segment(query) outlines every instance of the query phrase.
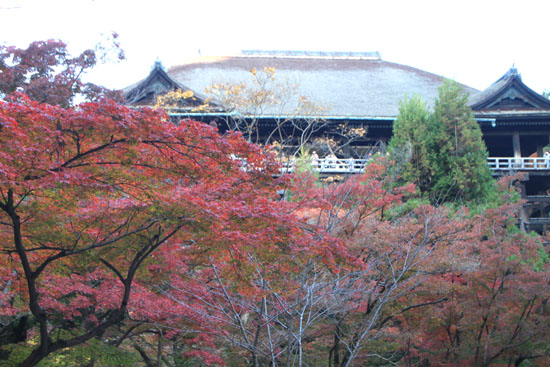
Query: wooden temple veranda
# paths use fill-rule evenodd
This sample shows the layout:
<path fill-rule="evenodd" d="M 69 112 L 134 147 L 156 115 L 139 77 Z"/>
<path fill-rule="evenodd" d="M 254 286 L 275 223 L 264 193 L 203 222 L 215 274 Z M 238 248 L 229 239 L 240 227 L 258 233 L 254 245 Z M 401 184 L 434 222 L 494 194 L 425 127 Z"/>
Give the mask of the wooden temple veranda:
<path fill-rule="evenodd" d="M 172 90 L 193 91 L 193 97 L 170 112 L 174 119 L 190 118 L 208 123 L 215 123 L 222 130 L 234 119 L 253 120 L 257 127 L 256 133 L 260 138 L 268 136 L 275 128 L 286 129 L 285 134 L 291 138 L 296 129 L 281 126 L 280 121 L 316 119 L 323 122 L 317 130 L 311 132 L 311 137 L 338 136 L 338 129 L 364 129 L 365 133 L 330 156 L 318 146 L 319 159 L 314 162 L 315 169 L 326 174 L 348 174 L 360 172 L 369 153 L 388 142 L 392 133 L 392 124 L 398 113 L 399 101 L 405 96 L 420 95 L 430 108 L 438 95 L 438 89 L 445 78 L 422 70 L 381 60 L 379 53 L 347 53 L 263 51 L 248 51 L 239 56 L 204 58 L 165 70 L 160 63 L 156 63 L 147 78 L 125 89 L 124 93 L 128 104 L 134 106 L 154 105 L 157 96 Z M 463 85 L 464 90 L 470 95 L 470 105 L 479 124 L 489 155 L 488 164 L 494 176 L 523 172 L 526 178 L 521 182 L 522 194 L 526 202 L 521 218 L 521 227 L 526 230 L 535 230 L 541 232 L 550 226 L 550 161 L 543 157 L 543 147 L 550 145 L 550 101 L 532 90 L 523 83 L 517 69 L 512 68 L 483 92 Z M 267 67 L 274 68 L 278 79 L 295 86 L 295 96 L 289 96 L 286 107 L 278 109 L 272 106 L 252 114 L 229 108 L 205 93 L 206 88 L 216 83 L 249 83 L 251 70 L 262 70 Z M 295 113 L 292 106 L 298 104 L 298 95 L 325 106 L 321 114 L 303 115 Z M 210 107 L 205 110 L 197 108 L 210 100 Z"/>

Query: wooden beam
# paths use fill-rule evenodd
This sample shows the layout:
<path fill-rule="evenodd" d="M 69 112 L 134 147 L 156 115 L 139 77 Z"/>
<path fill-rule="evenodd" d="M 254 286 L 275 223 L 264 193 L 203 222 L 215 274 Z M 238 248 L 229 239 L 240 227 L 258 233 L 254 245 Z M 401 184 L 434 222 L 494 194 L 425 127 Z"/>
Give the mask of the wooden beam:
<path fill-rule="evenodd" d="M 521 153 L 520 138 L 519 131 L 514 131 L 513 136 L 513 143 L 514 157 L 517 158 L 521 158 Z"/>
<path fill-rule="evenodd" d="M 526 223 L 527 225 L 546 224 L 546 225 L 550 224 L 550 218 L 529 218 L 529 219 Z"/>
<path fill-rule="evenodd" d="M 539 202 L 550 202 L 550 196 L 542 195 L 529 195 L 525 197 L 525 200 L 528 200 L 526 201 L 532 203 Z"/>
<path fill-rule="evenodd" d="M 550 141 L 550 135 L 548 134 L 548 130 L 531 130 L 527 131 L 521 131 L 521 135 L 524 136 L 528 135 L 531 136 L 541 136 L 548 135 L 549 137 L 549 143 Z M 514 134 L 510 131 L 491 131 L 487 130 L 487 131 L 482 130 L 483 137 L 484 136 L 511 136 Z"/>

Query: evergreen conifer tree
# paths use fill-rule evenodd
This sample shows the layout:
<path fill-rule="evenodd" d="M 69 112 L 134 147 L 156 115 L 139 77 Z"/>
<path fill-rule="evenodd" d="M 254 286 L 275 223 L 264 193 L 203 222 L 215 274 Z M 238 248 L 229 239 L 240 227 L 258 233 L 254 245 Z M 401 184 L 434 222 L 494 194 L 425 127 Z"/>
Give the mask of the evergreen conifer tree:
<path fill-rule="evenodd" d="M 431 187 L 432 170 L 429 159 L 429 152 L 431 144 L 429 140 L 428 126 L 430 114 L 426 105 L 419 95 L 416 95 L 411 98 L 406 97 L 400 103 L 399 115 L 394 122 L 393 129 L 393 136 L 388 147 L 392 158 L 396 163 L 396 167 L 399 175 L 403 181 L 413 183 L 423 192 L 429 191 Z"/>
<path fill-rule="evenodd" d="M 487 153 L 480 129 L 468 104 L 468 96 L 456 82 L 445 81 L 439 91 L 439 96 L 435 103 L 433 113 L 429 112 L 425 104 L 419 96 L 404 99 L 400 105 L 399 114 L 394 123 L 393 136 L 389 144 L 390 153 L 403 180 L 415 184 L 423 196 L 428 196 L 432 202 L 456 201 L 481 201 L 487 199 L 494 185 L 486 160 Z"/>
<path fill-rule="evenodd" d="M 481 131 L 468 104 L 468 94 L 454 81 L 445 81 L 439 90 L 439 97 L 434 104 L 434 110 L 430 119 L 430 132 L 432 143 L 430 158 L 433 171 L 431 195 L 432 200 L 436 199 L 446 201 L 460 200 L 471 201 L 479 201 L 487 198 L 494 184 L 487 163 L 487 150 L 482 138 Z"/>

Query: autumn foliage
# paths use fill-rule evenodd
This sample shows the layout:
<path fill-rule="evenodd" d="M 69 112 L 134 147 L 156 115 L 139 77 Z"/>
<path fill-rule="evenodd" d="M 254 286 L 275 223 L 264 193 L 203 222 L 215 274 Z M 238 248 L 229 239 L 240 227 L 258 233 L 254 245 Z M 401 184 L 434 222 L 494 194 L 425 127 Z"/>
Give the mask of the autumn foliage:
<path fill-rule="evenodd" d="M 294 254 L 317 245 L 319 234 L 304 231 L 276 192 L 283 182 L 272 178 L 278 166 L 257 147 L 247 144 L 237 133 L 221 137 L 214 128 L 190 121 L 183 121 L 177 126 L 159 112 L 131 110 L 111 102 L 85 104 L 68 109 L 33 102 L 20 94 L 0 104 L 2 152 L 0 157 L 2 226 L 2 315 L 16 322 L 27 315 L 34 326 L 6 335 L 11 343 L 35 338 L 37 345 L 21 365 L 33 365 L 51 353 L 80 344 L 103 334 L 126 319 L 166 321 L 166 309 L 178 310 L 161 293 L 162 284 L 178 274 L 201 273 L 203 266 L 215 263 L 219 272 L 252 294 L 258 290 L 247 280 L 255 270 L 251 264 L 251 257 L 281 272 L 293 266 Z"/>
<path fill-rule="evenodd" d="M 69 52 L 65 43 L 58 40 L 37 41 L 32 43 L 24 49 L 13 46 L 0 46 L 0 96 L 8 95 L 17 91 L 24 92 L 34 101 L 67 107 L 72 104 L 76 96 L 81 96 L 88 100 L 96 100 L 105 96 L 112 99 L 120 99 L 122 94 L 82 80 L 85 73 L 103 60 L 112 59 L 124 59 L 124 53 L 120 47 L 117 34 L 113 33 L 106 43 L 96 45 L 95 49 L 87 49 L 77 56 L 72 56 Z"/>
<path fill-rule="evenodd" d="M 446 301 L 425 310 L 429 315 L 422 313 L 405 315 L 400 321 L 406 336 L 404 342 L 407 358 L 422 360 L 428 365 L 461 366 L 465 365 L 480 366 L 508 366 L 530 365 L 545 366 L 549 362 L 547 349 L 549 310 L 547 305 L 549 273 L 546 266 L 547 256 L 538 239 L 512 230 L 515 226 L 514 219 L 507 214 L 515 209 L 509 204 L 496 209 L 491 209 L 467 222 L 468 227 L 462 238 L 458 240 L 450 253 L 452 257 L 448 270 L 435 277 L 431 276 L 416 298 L 423 300 L 445 295 Z"/>
<path fill-rule="evenodd" d="M 513 177 L 502 179 L 498 187 L 499 205 L 467 207 L 456 203 L 434 207 L 415 196 L 416 186 L 395 175 L 395 163 L 385 156 L 370 160 L 363 173 L 328 184 L 306 169 L 292 175 L 282 175 L 275 157 L 234 131 L 223 135 L 214 127 L 186 119 L 174 124 L 164 112 L 147 109 L 130 109 L 108 100 L 71 106 L 72 94 L 57 85 L 63 103 L 44 104 L 39 98 L 8 90 L 0 104 L 0 365 L 14 366 L 330 366 L 549 366 L 548 256 L 538 235 L 522 233 L 515 226 L 520 202 L 514 202 Z M 23 87 L 30 94 L 36 84 L 24 79 Z M 7 83 L 8 74 L 1 74 L 0 83 Z"/>
<path fill-rule="evenodd" d="M 324 184 L 308 172 L 276 178 L 280 171 L 274 159 L 233 132 L 222 136 L 213 127 L 191 121 L 172 122 L 159 111 L 132 110 L 108 101 L 65 108 L 37 103 L 18 93 L 0 104 L 2 150 L 0 154 L 2 247 L 0 274 L 3 359 L 24 366 L 75 361 L 78 356 L 95 365 L 114 365 L 99 356 L 108 352 L 133 363 L 193 361 L 207 365 L 309 365 L 350 366 L 391 363 L 413 366 L 520 365 L 522 361 L 547 362 L 546 344 L 548 317 L 546 256 L 539 239 L 514 230 L 516 203 L 471 214 L 465 207 L 433 207 L 413 200 L 414 185 L 397 186 L 388 169 L 392 163 L 382 158 L 371 162 L 363 173 L 340 183 Z M 503 184 L 503 196 L 511 189 Z"/>

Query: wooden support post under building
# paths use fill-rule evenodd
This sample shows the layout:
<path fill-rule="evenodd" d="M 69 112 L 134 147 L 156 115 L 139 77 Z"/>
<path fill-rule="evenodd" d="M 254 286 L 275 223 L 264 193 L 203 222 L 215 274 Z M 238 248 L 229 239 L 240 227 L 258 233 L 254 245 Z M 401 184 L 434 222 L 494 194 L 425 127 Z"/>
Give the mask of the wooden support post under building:
<path fill-rule="evenodd" d="M 520 138 L 519 131 L 514 131 L 513 136 L 513 142 L 514 158 L 521 158 L 521 153 Z"/>
<path fill-rule="evenodd" d="M 519 227 L 522 232 L 526 232 L 527 228 L 526 227 L 529 219 L 529 215 L 527 211 L 527 208 L 523 205 L 522 205 L 519 210 L 519 217 L 520 223 Z M 526 192 L 526 188 L 524 183 L 520 183 L 519 185 L 521 197 L 524 201 L 527 197 Z"/>

